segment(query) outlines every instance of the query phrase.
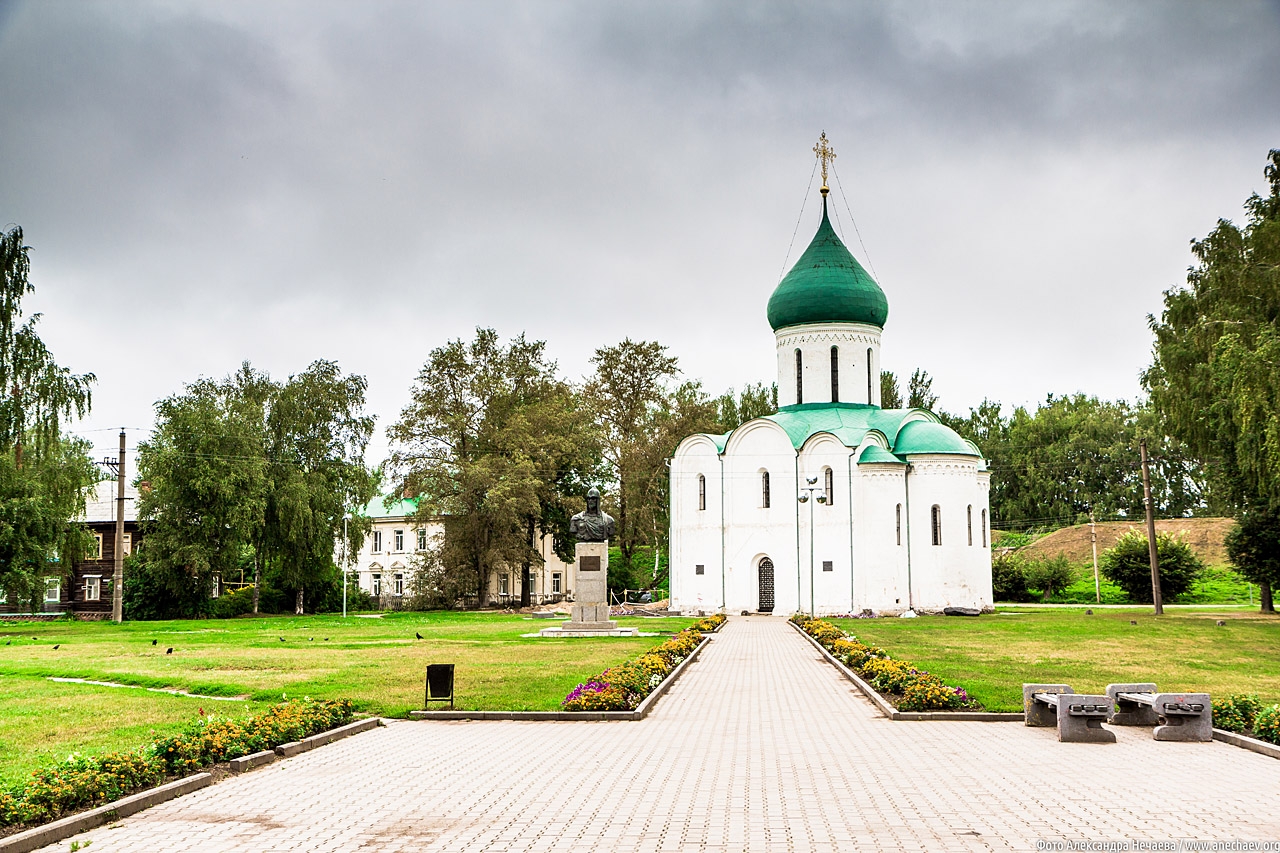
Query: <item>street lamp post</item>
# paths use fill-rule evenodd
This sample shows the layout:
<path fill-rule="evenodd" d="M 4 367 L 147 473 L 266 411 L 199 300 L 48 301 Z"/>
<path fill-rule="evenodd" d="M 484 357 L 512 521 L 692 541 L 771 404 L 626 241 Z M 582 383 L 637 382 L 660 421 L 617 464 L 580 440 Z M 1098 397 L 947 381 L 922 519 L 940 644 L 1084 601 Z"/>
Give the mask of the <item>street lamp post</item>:
<path fill-rule="evenodd" d="M 797 500 L 802 504 L 810 503 L 810 609 L 809 614 L 812 618 L 816 618 L 815 605 L 814 578 L 814 541 L 813 504 L 811 500 L 814 491 L 825 492 L 825 489 L 817 488 L 818 477 L 806 478 L 807 486 L 802 486 Z M 826 493 L 817 495 L 816 502 L 824 505 L 827 501 Z"/>
<path fill-rule="evenodd" d="M 343 618 L 347 618 L 347 595 L 349 564 L 349 558 L 348 554 L 349 550 L 348 529 L 349 514 L 344 514 L 343 523 L 343 540 L 342 559 L 343 563 L 342 567 L 343 581 Z"/>

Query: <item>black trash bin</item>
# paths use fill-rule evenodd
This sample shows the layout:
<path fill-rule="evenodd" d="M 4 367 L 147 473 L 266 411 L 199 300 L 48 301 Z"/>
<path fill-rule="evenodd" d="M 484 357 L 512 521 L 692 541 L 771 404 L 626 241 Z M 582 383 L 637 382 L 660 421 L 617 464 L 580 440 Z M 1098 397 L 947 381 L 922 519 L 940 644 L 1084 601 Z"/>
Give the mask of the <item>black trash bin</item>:
<path fill-rule="evenodd" d="M 424 707 L 429 708 L 432 701 L 448 702 L 451 710 L 454 708 L 454 664 L 429 664 L 426 670 L 426 694 Z"/>

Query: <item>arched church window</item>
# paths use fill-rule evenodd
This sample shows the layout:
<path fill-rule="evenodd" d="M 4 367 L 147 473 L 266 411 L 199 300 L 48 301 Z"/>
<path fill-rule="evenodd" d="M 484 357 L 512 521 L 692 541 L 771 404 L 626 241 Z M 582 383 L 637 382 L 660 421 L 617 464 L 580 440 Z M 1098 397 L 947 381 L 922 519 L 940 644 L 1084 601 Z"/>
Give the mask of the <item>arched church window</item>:
<path fill-rule="evenodd" d="M 983 509 L 981 512 L 981 543 L 983 548 L 987 548 L 987 510 Z"/>
<path fill-rule="evenodd" d="M 762 505 L 763 508 L 770 508 L 771 504 L 770 476 L 768 471 L 761 471 Z"/>
<path fill-rule="evenodd" d="M 900 503 L 896 505 L 895 519 L 896 523 L 896 544 L 901 547 L 902 543 L 902 504 Z"/>
<path fill-rule="evenodd" d="M 833 471 L 829 466 L 824 469 L 824 487 L 827 507 L 834 505 L 834 480 Z"/>
<path fill-rule="evenodd" d="M 796 405 L 803 404 L 803 359 L 801 350 L 798 347 L 795 352 L 796 388 Z"/>
<path fill-rule="evenodd" d="M 872 348 L 867 348 L 867 403 L 872 404 L 874 399 L 873 394 L 873 377 Z"/>
<path fill-rule="evenodd" d="M 942 545 L 941 513 L 939 505 L 933 505 L 931 509 L 932 545 L 938 546 Z"/>
<path fill-rule="evenodd" d="M 967 506 L 967 529 L 968 545 L 973 546 L 972 523 L 972 505 Z"/>
<path fill-rule="evenodd" d="M 839 402 L 839 350 L 838 346 L 831 346 L 830 351 L 831 394 L 831 402 Z"/>
<path fill-rule="evenodd" d="M 698 477 L 698 509 L 703 512 L 706 508 L 706 483 L 705 476 L 700 474 Z"/>

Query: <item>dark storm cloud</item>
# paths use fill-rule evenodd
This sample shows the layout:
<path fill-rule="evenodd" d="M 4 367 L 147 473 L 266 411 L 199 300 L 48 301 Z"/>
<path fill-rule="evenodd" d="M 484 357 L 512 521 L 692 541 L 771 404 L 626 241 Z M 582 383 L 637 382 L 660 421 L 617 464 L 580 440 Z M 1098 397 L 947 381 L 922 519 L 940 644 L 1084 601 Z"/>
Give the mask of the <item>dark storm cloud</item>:
<path fill-rule="evenodd" d="M 118 423 L 146 421 L 151 402 L 198 375 L 225 373 L 244 357 L 281 374 L 323 356 L 370 375 L 375 410 L 387 422 L 428 349 L 479 324 L 546 338 L 571 375 L 584 371 L 591 349 L 627 335 L 663 339 L 713 389 L 771 377 L 772 351 L 761 308 L 786 256 L 819 129 L 827 128 L 841 153 L 837 167 L 893 306 L 885 351 L 938 372 L 956 405 L 1086 388 L 1108 396 L 1133 393 L 1147 340 L 1140 320 L 1188 261 L 1185 243 L 1256 188 L 1266 147 L 1280 145 L 1280 3 L 578 3 L 574 4 L 70 3 L 0 4 L 0 219 L 25 226 L 47 326 L 63 361 L 102 376 L 99 410 Z M 1072 288 L 1109 301 L 1109 313 L 1053 305 L 1061 330 L 1038 328 L 1004 335 L 1036 366 L 948 375 L 956 324 L 1016 323 L 1009 306 L 1048 301 Z M 586 292 L 600 308 L 588 333 L 565 325 L 566 306 Z M 1076 325 L 1120 343 L 1064 361 Z M 101 330 L 121 321 L 141 341 L 122 351 L 103 347 Z M 810 201 L 798 242 L 813 228 Z"/>

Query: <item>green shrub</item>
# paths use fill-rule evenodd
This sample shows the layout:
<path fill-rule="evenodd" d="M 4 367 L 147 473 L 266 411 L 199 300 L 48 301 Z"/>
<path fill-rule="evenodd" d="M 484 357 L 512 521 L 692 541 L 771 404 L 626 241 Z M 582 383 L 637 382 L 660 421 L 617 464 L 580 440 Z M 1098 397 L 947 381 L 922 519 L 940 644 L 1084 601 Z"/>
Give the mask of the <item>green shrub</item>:
<path fill-rule="evenodd" d="M 1254 729 L 1255 719 L 1262 705 L 1256 695 L 1237 695 L 1212 700 L 1212 720 L 1215 727 L 1243 734 L 1250 734 Z"/>
<path fill-rule="evenodd" d="M 1043 601 L 1048 601 L 1052 597 L 1060 593 L 1074 581 L 1076 575 L 1064 553 L 1060 553 L 1053 558 L 1036 558 L 1027 560 L 1024 570 L 1027 586 L 1038 591 Z"/>
<path fill-rule="evenodd" d="M 1274 704 L 1258 710 L 1254 725 L 1254 733 L 1257 738 L 1271 743 L 1280 745 L 1280 705 Z"/>
<path fill-rule="evenodd" d="M 1132 601 L 1149 604 L 1153 599 L 1147 535 L 1135 529 L 1121 536 L 1115 546 L 1102 554 L 1099 563 L 1100 570 L 1107 578 L 1126 591 Z M 1203 563 L 1182 537 L 1160 532 L 1157 536 L 1157 551 L 1160 568 L 1162 599 L 1170 601 L 1187 591 L 1203 569 Z"/>
<path fill-rule="evenodd" d="M 252 613 L 253 609 L 253 595 L 254 589 L 251 585 L 222 594 L 219 598 L 214 600 L 212 607 L 212 615 L 218 618 L 230 618 Z"/>
<path fill-rule="evenodd" d="M 1004 602 L 1030 602 L 1033 598 L 1027 588 L 1027 581 L 1025 573 L 1025 560 L 1017 553 L 998 553 L 992 557 L 992 575 L 994 600 Z"/>

